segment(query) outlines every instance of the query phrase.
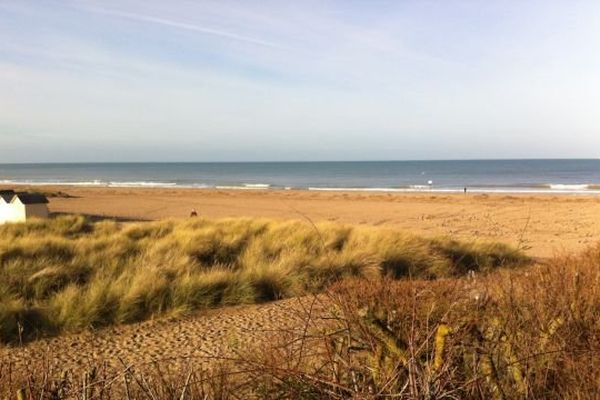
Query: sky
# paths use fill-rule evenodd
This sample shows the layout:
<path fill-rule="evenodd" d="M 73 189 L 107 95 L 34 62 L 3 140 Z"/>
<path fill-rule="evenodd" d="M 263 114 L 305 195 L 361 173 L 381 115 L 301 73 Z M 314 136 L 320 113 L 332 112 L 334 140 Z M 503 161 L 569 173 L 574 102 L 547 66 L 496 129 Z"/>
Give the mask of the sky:
<path fill-rule="evenodd" d="M 437 0 L 241 1 L 125 0 L 113 1 L 39 0 L 0 0 L 0 162 L 240 161 L 383 160 L 521 158 L 600 158 L 600 2 L 569 0 L 485 1 Z"/>

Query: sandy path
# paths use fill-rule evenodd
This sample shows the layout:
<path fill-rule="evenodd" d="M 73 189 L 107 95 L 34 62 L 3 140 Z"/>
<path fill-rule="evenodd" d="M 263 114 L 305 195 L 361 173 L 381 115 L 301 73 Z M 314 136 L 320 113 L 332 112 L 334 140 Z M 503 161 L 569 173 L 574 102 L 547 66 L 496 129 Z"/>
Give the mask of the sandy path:
<path fill-rule="evenodd" d="M 239 306 L 210 311 L 182 318 L 165 318 L 134 324 L 117 326 L 79 334 L 71 334 L 35 341 L 20 347 L 0 347 L 0 362 L 11 363 L 14 370 L 21 371 L 28 365 L 32 368 L 41 368 L 50 360 L 51 368 L 59 371 L 80 369 L 92 365 L 101 365 L 105 361 L 109 368 L 119 371 L 124 369 L 124 365 L 142 367 L 159 360 L 164 368 L 176 370 L 186 366 L 192 361 L 196 370 L 201 366 L 205 368 L 215 362 L 215 357 L 230 357 L 252 345 L 271 340 L 282 331 L 292 332 L 303 329 L 304 321 L 310 309 L 315 318 L 325 312 L 320 297 L 284 300 L 261 305 Z"/>
<path fill-rule="evenodd" d="M 37 187 L 37 191 L 62 191 L 76 197 L 70 198 L 51 198 L 50 209 L 55 212 L 74 213 L 135 219 L 158 219 L 170 217 L 187 217 L 192 207 L 206 217 L 229 217 L 310 218 L 316 221 L 335 221 L 345 223 L 379 225 L 389 226 L 428 236 L 446 235 L 467 240 L 494 240 L 524 246 L 532 256 L 547 257 L 559 252 L 580 250 L 600 239 L 600 196 L 544 195 L 453 195 L 422 193 L 362 193 L 291 191 L 240 191 L 228 190 L 95 188 L 51 187 Z"/>

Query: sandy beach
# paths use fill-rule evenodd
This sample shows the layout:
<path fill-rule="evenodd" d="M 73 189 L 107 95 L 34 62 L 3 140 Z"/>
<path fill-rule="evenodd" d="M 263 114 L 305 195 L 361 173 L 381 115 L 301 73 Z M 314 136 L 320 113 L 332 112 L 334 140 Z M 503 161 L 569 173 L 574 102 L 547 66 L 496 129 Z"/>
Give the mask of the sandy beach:
<path fill-rule="evenodd" d="M 19 188 L 61 194 L 50 198 L 50 211 L 57 213 L 68 213 L 136 220 L 154 220 L 168 218 L 186 218 L 194 208 L 199 215 L 211 218 L 234 217 L 263 217 L 283 219 L 299 219 L 308 218 L 314 221 L 329 221 L 342 223 L 380 225 L 403 229 L 416 234 L 430 236 L 449 236 L 460 239 L 502 241 L 525 249 L 530 255 L 543 258 L 569 251 L 580 250 L 600 239 L 600 197 L 565 195 L 522 195 L 402 193 L 391 193 L 242 190 L 78 187 L 67 186 L 40 186 Z"/>

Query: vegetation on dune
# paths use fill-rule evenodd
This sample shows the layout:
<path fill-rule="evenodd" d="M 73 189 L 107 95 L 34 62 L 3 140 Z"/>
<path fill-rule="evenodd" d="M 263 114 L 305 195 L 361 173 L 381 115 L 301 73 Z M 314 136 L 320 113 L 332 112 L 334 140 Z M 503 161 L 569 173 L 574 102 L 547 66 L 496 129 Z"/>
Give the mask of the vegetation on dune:
<path fill-rule="evenodd" d="M 372 278 L 387 275 L 394 277 L 436 278 L 458 276 L 470 270 L 484 271 L 527 263 L 527 258 L 516 250 L 501 244 L 466 243 L 443 239 L 425 239 L 386 229 L 325 224 L 313 225 L 304 221 L 278 221 L 250 219 L 203 220 L 197 219 L 122 224 L 112 221 L 91 222 L 82 217 L 61 217 L 51 220 L 41 220 L 0 226 L 0 341 L 14 341 L 40 335 L 143 320 L 156 315 L 185 312 L 208 307 L 259 302 L 319 291 L 346 277 Z"/>
<path fill-rule="evenodd" d="M 264 383 L 270 398 L 328 398 L 483 399 L 596 399 L 600 383 L 600 244 L 581 255 L 556 258 L 544 265 L 536 265 L 517 270 L 502 270 L 491 274 L 433 281 L 411 280 L 400 281 L 351 279 L 336 283 L 330 291 L 338 312 L 328 330 L 305 338 L 299 348 L 322 349 L 316 357 L 290 350 L 290 345 L 274 346 L 252 354 L 250 365 L 262 365 L 249 384 L 253 391 L 258 381 Z"/>
<path fill-rule="evenodd" d="M 203 358 L 190 360 L 170 374 L 164 373 L 172 360 L 158 360 L 154 364 L 123 366 L 123 370 L 107 375 L 105 369 L 91 367 L 66 374 L 42 368 L 34 371 L 14 371 L 0 363 L 0 395 L 13 396 L 19 389 L 22 397 L 57 399 L 93 398 L 104 399 L 116 398 L 164 400 L 169 399 L 229 399 L 250 398 L 273 399 L 522 399 L 596 399 L 600 382 L 600 251 L 599 245 L 578 256 L 556 258 L 543 265 L 538 264 L 515 270 L 502 269 L 490 274 L 470 274 L 466 277 L 434 280 L 350 279 L 336 282 L 326 291 L 328 295 L 306 300 L 304 320 L 296 334 L 287 330 L 270 332 L 269 341 L 214 362 L 212 369 L 202 368 Z M 330 313 L 320 324 L 322 314 L 313 313 L 312 301 L 321 302 Z"/>

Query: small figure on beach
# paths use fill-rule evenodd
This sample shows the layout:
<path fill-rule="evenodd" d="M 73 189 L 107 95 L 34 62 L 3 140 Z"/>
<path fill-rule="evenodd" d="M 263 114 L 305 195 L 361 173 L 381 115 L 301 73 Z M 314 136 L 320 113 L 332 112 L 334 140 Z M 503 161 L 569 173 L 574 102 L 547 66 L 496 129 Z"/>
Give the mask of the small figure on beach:
<path fill-rule="evenodd" d="M 466 196 L 467 192 L 467 187 L 464 187 L 464 193 Z"/>
<path fill-rule="evenodd" d="M 197 217 L 198 215 L 196 209 L 192 208 L 194 209 L 191 210 L 190 217 Z"/>

